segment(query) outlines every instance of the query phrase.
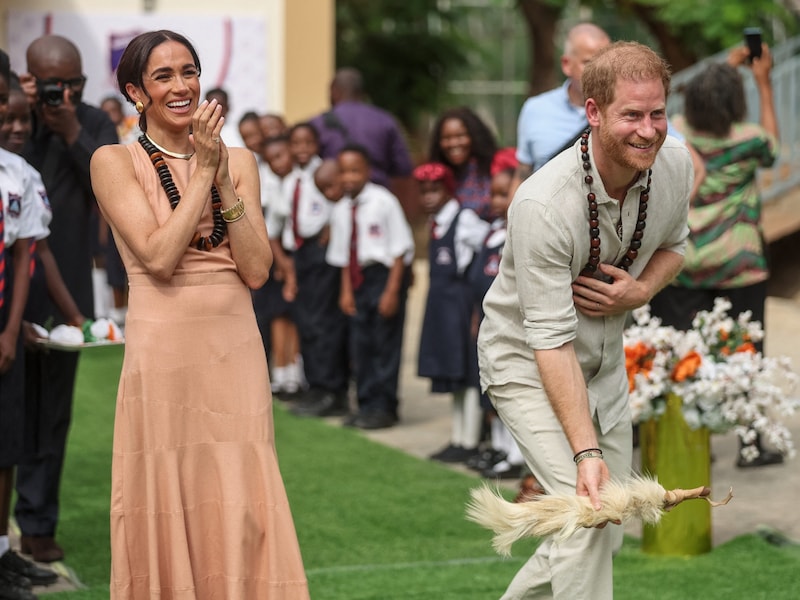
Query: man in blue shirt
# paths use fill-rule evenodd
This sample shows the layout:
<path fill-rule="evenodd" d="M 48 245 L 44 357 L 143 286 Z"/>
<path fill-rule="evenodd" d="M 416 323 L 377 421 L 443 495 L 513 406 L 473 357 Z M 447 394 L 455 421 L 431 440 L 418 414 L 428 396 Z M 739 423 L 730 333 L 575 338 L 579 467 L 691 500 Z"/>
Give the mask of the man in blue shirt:
<path fill-rule="evenodd" d="M 581 78 L 585 65 L 602 49 L 610 44 L 610 38 L 602 29 L 590 23 L 582 23 L 571 28 L 566 37 L 560 68 L 567 79 L 561 86 L 528 99 L 523 105 L 518 119 L 517 136 L 517 157 L 519 164 L 509 191 L 512 197 L 520 183 L 572 141 L 587 127 Z"/>

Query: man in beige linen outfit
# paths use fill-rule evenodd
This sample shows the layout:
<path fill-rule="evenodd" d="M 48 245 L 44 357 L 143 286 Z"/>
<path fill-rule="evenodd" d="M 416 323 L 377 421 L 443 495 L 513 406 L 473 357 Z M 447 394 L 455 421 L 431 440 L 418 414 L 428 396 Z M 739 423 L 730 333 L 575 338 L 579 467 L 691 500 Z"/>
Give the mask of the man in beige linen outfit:
<path fill-rule="evenodd" d="M 637 43 L 618 42 L 601 51 L 586 67 L 582 80 L 591 135 L 551 160 L 520 186 L 509 209 L 508 236 L 498 275 L 484 301 L 485 316 L 478 339 L 482 383 L 504 423 L 514 435 L 534 475 L 548 493 L 575 493 L 589 497 L 595 508 L 600 508 L 599 489 L 611 477 L 622 477 L 630 471 L 632 440 L 622 336 L 627 312 L 648 302 L 681 268 L 687 232 L 688 201 L 694 172 L 686 146 L 667 135 L 666 104 L 670 78 L 668 67 L 653 51 Z M 564 542 L 546 539 L 515 577 L 502 599 L 551 598 L 604 600 L 613 596 L 611 555 L 621 544 L 622 528 L 613 526 L 579 531 Z M 588 261 L 593 238 L 600 243 L 600 264 L 595 277 L 581 275 Z M 600 235 L 590 235 L 588 193 L 596 195 Z M 640 200 L 647 200 L 645 227 L 639 222 Z M 587 449 L 602 449 L 576 462 L 572 458 Z M 629 252 L 632 239 L 641 236 L 639 252 Z M 627 271 L 620 267 L 625 256 L 633 260 Z M 584 156 L 581 143 L 589 145 Z M 648 197 L 649 168 L 652 172 Z"/>

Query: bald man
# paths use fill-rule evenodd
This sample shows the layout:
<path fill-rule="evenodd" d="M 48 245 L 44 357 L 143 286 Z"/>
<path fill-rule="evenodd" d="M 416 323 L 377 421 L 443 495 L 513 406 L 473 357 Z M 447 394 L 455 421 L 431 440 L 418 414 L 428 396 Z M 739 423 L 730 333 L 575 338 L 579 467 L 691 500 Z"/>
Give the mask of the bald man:
<path fill-rule="evenodd" d="M 518 119 L 517 136 L 517 158 L 519 163 L 508 194 L 512 197 L 520 183 L 572 141 L 588 126 L 585 114 L 581 77 L 585 66 L 599 51 L 610 44 L 610 38 L 602 29 L 592 23 L 581 23 L 571 28 L 567 34 L 560 63 L 562 72 L 566 79 L 560 87 L 530 98 L 524 103 Z"/>
<path fill-rule="evenodd" d="M 90 180 L 89 165 L 92 154 L 101 145 L 118 143 L 116 128 L 104 111 L 81 102 L 85 81 L 80 53 L 72 42 L 61 36 L 50 35 L 37 38 L 27 49 L 27 72 L 19 77 L 32 109 L 33 119 L 32 136 L 23 149 L 23 156 L 41 173 L 52 209 L 51 233 L 49 243 L 65 283 L 83 315 L 94 316 L 91 272 L 90 215 L 96 208 Z M 22 533 L 21 549 L 39 562 L 53 562 L 63 558 L 63 551 L 55 540 L 58 512 L 59 486 L 71 414 L 74 385 L 79 353 L 73 352 L 28 350 L 25 355 L 26 433 L 26 455 L 18 468 L 15 516 Z M 26 320 L 43 323 L 52 318 L 53 326 L 65 322 L 65 317 L 57 311 L 41 287 L 33 282 L 26 314 Z"/>

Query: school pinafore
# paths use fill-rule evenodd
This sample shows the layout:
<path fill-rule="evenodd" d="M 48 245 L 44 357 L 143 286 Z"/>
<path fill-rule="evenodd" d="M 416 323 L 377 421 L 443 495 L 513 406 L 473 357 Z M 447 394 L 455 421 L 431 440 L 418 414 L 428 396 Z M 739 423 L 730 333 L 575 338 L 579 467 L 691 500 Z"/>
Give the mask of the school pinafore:
<path fill-rule="evenodd" d="M 451 393 L 465 387 L 478 385 L 476 345 L 470 333 L 473 306 L 472 295 L 466 274 L 468 269 L 459 274 L 455 251 L 455 234 L 461 213 L 459 210 L 447 232 L 439 240 L 431 237 L 429 246 L 430 282 L 418 356 L 418 375 L 432 379 L 431 392 L 436 393 Z"/>

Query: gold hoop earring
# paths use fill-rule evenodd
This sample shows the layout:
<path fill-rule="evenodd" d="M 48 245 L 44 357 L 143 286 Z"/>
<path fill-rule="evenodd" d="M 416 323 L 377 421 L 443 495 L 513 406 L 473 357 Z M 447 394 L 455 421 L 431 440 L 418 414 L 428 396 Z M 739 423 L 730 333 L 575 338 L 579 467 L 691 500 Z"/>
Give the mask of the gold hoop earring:
<path fill-rule="evenodd" d="M 141 101 L 137 101 L 135 104 L 135 108 L 136 110 L 139 114 L 143 113 L 144 109 L 144 105 Z"/>

